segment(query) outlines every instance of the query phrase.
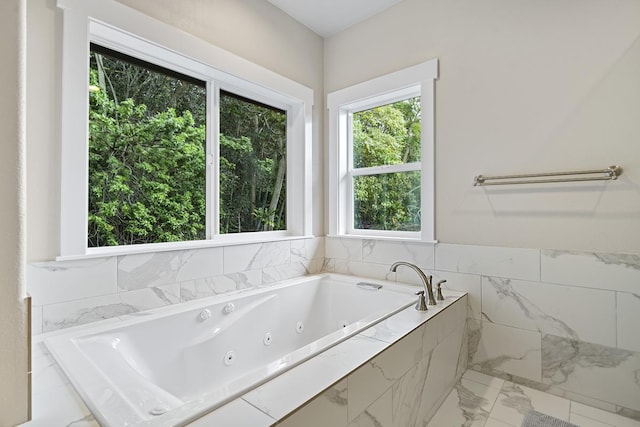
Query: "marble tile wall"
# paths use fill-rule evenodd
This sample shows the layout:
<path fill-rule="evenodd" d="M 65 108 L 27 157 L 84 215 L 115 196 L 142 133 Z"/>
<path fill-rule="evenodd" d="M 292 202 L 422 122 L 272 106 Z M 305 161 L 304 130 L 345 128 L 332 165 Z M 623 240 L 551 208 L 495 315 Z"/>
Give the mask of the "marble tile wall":
<path fill-rule="evenodd" d="M 312 427 L 316 426 L 351 427 L 377 426 L 382 427 L 422 427 L 430 420 L 466 369 L 466 309 L 464 301 L 459 301 L 422 325 L 317 396 L 279 422 L 278 427 Z M 248 401 L 260 408 L 263 403 L 257 399 Z M 279 412 L 274 418 L 279 418 Z"/>
<path fill-rule="evenodd" d="M 445 288 L 469 292 L 468 305 L 469 368 L 613 412 L 640 419 L 640 280 L 640 254 L 613 254 L 531 249 L 489 247 L 451 244 L 419 244 L 360 239 L 327 237 L 325 270 L 418 284 L 417 275 L 409 269 L 399 268 L 397 273 L 389 273 L 389 267 L 394 261 L 402 260 L 415 263 L 434 276 L 434 281 L 446 280 Z"/>
<path fill-rule="evenodd" d="M 47 332 L 168 305 L 210 296 L 241 291 L 245 289 L 269 285 L 282 280 L 320 272 L 323 266 L 325 246 L 324 237 L 190 250 L 138 254 L 77 261 L 58 261 L 30 263 L 27 268 L 28 289 L 33 299 L 33 315 L 32 320 L 34 333 Z"/>
<path fill-rule="evenodd" d="M 182 251 L 141 254 L 78 261 L 33 263 L 28 266 L 28 287 L 33 299 L 33 333 L 46 332 L 170 304 L 272 284 L 280 280 L 325 271 L 418 284 L 418 277 L 411 269 L 400 267 L 396 273 L 389 272 L 390 265 L 398 259 L 415 263 L 434 276 L 434 281 L 447 280 L 443 287 L 469 293 L 467 315 L 469 366 L 473 369 L 606 410 L 640 418 L 640 335 L 636 332 L 640 321 L 640 254 L 611 254 L 531 249 L 503 248 L 450 244 L 428 244 L 381 240 L 327 237 Z"/>

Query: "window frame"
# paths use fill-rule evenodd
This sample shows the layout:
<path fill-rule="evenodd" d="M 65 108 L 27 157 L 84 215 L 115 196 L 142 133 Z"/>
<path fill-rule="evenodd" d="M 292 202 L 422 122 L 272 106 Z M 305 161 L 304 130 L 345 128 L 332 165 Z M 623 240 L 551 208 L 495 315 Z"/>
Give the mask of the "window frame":
<path fill-rule="evenodd" d="M 329 234 L 335 236 L 369 237 L 416 240 L 431 242 L 435 241 L 434 211 L 435 189 L 435 81 L 438 77 L 438 58 L 327 94 L 327 102 L 329 121 Z M 353 169 L 353 145 L 351 124 L 353 113 L 411 98 L 420 95 L 421 109 L 421 162 L 396 165 L 388 165 L 357 169 Z M 363 229 L 354 229 L 354 221 L 353 178 L 357 176 L 401 172 L 407 172 L 411 170 L 421 170 L 421 228 L 419 232 Z"/>
<path fill-rule="evenodd" d="M 58 0 L 57 6 L 63 10 L 62 67 L 60 253 L 57 259 L 66 259 L 205 247 L 311 236 L 311 151 L 313 90 L 250 62 L 112 0 Z M 207 160 L 206 190 L 207 194 L 207 240 L 113 246 L 90 248 L 87 244 L 88 216 L 88 115 L 89 56 L 90 42 L 207 82 Z M 275 231 L 219 234 L 219 154 L 219 127 L 217 122 L 220 89 L 287 111 L 287 230 Z M 84 126 L 78 124 L 77 117 L 87 117 Z"/>

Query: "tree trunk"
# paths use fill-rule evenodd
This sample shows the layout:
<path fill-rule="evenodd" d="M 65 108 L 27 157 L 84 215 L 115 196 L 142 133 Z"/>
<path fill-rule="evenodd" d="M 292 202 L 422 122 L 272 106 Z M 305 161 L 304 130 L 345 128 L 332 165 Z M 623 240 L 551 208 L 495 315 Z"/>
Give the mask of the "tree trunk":
<path fill-rule="evenodd" d="M 274 189 L 269 208 L 269 212 L 270 214 L 269 219 L 269 223 L 267 226 L 269 230 L 272 230 L 279 199 L 284 181 L 286 169 L 286 157 L 284 156 L 279 159 L 278 168 L 276 176 L 276 181 Z"/>

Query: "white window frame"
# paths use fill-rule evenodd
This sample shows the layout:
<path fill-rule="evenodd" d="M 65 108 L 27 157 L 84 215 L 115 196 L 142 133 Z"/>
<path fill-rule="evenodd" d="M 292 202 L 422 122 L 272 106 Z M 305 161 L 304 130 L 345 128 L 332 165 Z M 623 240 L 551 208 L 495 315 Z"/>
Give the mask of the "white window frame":
<path fill-rule="evenodd" d="M 311 155 L 313 90 L 250 62 L 112 0 L 58 0 L 57 6 L 63 10 L 62 67 L 61 186 L 60 251 L 59 259 L 183 249 L 311 236 Z M 207 240 L 87 248 L 88 216 L 88 125 L 89 46 L 91 42 L 207 82 Z M 219 128 L 217 124 L 220 89 L 287 111 L 287 230 L 245 233 L 219 234 L 219 171 L 218 152 Z M 85 122 L 78 121 L 78 117 L 88 117 Z"/>
<path fill-rule="evenodd" d="M 434 87 L 435 81 L 438 77 L 438 58 L 328 94 L 327 101 L 329 124 L 329 235 L 419 240 L 431 242 L 435 241 L 434 211 L 435 189 L 435 99 Z M 351 125 L 353 113 L 411 98 L 420 95 L 421 103 L 421 162 L 397 165 L 388 165 L 354 170 L 352 159 L 352 134 Z M 412 170 L 421 170 L 421 232 L 358 229 L 353 228 L 353 180 L 354 176 L 400 172 L 406 172 Z"/>

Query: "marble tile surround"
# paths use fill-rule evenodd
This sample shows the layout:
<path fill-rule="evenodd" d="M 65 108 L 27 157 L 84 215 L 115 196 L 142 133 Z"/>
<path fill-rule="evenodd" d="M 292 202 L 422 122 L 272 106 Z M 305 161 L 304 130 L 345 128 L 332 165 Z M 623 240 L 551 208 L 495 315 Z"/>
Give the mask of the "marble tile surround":
<path fill-rule="evenodd" d="M 337 427 L 418 427 L 424 426 L 436 411 L 457 380 L 466 369 L 464 347 L 466 337 L 464 301 L 460 301 L 411 332 L 391 347 L 378 355 L 279 422 L 277 426 L 288 427 L 328 426 Z M 434 322 L 440 316 L 442 324 L 450 325 L 447 332 L 439 336 L 438 325 Z M 252 397 L 252 392 L 247 395 L 247 400 L 256 405 L 260 403 Z M 404 316 L 413 317 L 417 313 L 410 310 Z M 278 398 L 277 393 L 273 393 L 273 406 Z"/>
<path fill-rule="evenodd" d="M 415 263 L 434 276 L 434 281 L 447 280 L 443 287 L 468 292 L 469 358 L 475 369 L 606 410 L 640 418 L 640 383 L 631 381 L 640 370 L 640 337 L 636 329 L 640 321 L 640 254 L 609 254 L 548 250 L 500 248 L 445 244 L 425 244 L 380 240 L 327 237 L 254 245 L 214 248 L 194 254 L 172 253 L 154 254 L 145 258 L 138 255 L 81 261 L 35 263 L 28 266 L 28 287 L 34 298 L 33 331 L 48 331 L 164 305 L 267 285 L 283 279 L 321 271 L 330 271 L 417 284 L 417 277 L 412 270 L 399 268 L 397 273 L 388 272 L 391 263 L 400 259 Z M 534 351 L 517 362 L 505 344 L 526 336 Z M 610 379 L 607 388 L 621 391 L 604 395 L 596 390 L 604 379 Z M 159 264 L 172 265 L 175 271 L 155 267 Z"/>
<path fill-rule="evenodd" d="M 443 244 L 422 244 L 425 256 L 434 260 L 433 267 L 420 266 L 437 281 L 447 279 L 443 287 L 468 292 L 469 365 L 473 369 L 609 411 L 640 419 L 640 335 L 636 332 L 640 321 L 640 254 L 617 254 Z M 393 262 L 403 259 L 414 262 L 420 253 L 412 246 L 412 252 L 399 250 L 403 243 L 327 237 L 325 269 L 408 283 L 418 284 L 417 274 L 408 269 L 389 274 L 388 268 Z M 364 257 L 375 250 L 376 257 Z"/>
<path fill-rule="evenodd" d="M 34 300 L 33 331 L 38 332 L 47 332 L 138 312 L 171 304 L 273 284 L 282 280 L 320 272 L 325 258 L 325 238 L 309 238 L 272 242 L 178 251 L 173 251 L 128 255 L 78 261 L 58 261 L 31 263 L 27 268 L 27 286 Z"/>

